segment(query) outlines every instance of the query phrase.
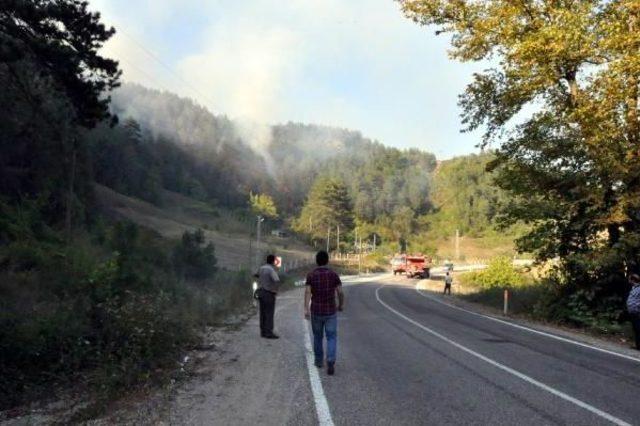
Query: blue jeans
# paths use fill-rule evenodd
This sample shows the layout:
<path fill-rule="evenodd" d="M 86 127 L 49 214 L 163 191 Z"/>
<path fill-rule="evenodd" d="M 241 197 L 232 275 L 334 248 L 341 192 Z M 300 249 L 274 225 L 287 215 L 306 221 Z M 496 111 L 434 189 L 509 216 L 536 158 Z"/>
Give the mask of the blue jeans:
<path fill-rule="evenodd" d="M 327 345 L 327 363 L 334 363 L 336 359 L 337 341 L 337 315 L 311 315 L 311 322 L 314 339 L 314 349 L 315 361 L 320 364 L 323 360 L 323 334 L 326 335 Z"/>

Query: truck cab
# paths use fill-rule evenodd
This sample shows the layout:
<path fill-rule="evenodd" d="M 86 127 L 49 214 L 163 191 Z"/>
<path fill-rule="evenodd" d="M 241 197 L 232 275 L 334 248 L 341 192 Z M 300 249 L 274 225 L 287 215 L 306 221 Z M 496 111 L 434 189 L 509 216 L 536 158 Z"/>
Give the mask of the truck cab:
<path fill-rule="evenodd" d="M 408 278 L 418 277 L 421 278 L 429 278 L 430 275 L 431 259 L 421 254 L 408 255 L 404 254 L 398 254 L 392 258 L 391 263 L 393 275 L 405 273 Z"/>
<path fill-rule="evenodd" d="M 405 255 L 401 255 L 397 254 L 392 258 L 391 263 L 391 267 L 394 275 L 399 274 L 405 273 L 406 271 L 407 260 Z"/>

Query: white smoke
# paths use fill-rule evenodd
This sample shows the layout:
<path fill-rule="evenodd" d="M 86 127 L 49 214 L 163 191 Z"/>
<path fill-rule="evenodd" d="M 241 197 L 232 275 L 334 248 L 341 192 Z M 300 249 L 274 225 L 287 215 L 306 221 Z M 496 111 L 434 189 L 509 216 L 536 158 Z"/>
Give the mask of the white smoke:
<path fill-rule="evenodd" d="M 282 111 L 282 93 L 284 85 L 299 71 L 298 60 L 297 38 L 295 33 L 286 29 L 254 27 L 255 22 L 248 25 L 252 28 L 242 28 L 242 24 L 236 23 L 230 27 L 215 27 L 206 38 L 208 42 L 206 51 L 186 57 L 179 65 L 179 71 L 189 81 L 195 82 L 215 110 L 222 111 L 234 120 L 239 137 L 264 158 L 268 168 L 273 172 L 273 161 L 269 153 L 272 135 L 271 128 L 267 123 L 276 121 Z"/>
<path fill-rule="evenodd" d="M 239 137 L 250 145 L 255 152 L 262 156 L 265 161 L 265 166 L 268 173 L 273 177 L 275 177 L 275 169 L 273 157 L 271 156 L 270 149 L 272 138 L 272 128 L 269 124 L 262 123 L 249 119 L 238 119 L 234 121 L 234 125 Z"/>

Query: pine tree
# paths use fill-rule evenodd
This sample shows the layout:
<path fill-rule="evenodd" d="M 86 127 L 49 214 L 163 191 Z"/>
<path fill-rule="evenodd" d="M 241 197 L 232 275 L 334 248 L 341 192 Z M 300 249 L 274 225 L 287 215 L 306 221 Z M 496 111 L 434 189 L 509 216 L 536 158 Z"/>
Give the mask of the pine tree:
<path fill-rule="evenodd" d="M 336 229 L 339 225 L 341 231 L 345 234 L 354 228 L 354 218 L 351 198 L 345 183 L 337 179 L 322 177 L 317 179 L 310 191 L 306 202 L 299 217 L 295 220 L 294 227 L 296 231 L 307 235 L 313 239 L 321 239 L 326 238 L 328 230 Z"/>

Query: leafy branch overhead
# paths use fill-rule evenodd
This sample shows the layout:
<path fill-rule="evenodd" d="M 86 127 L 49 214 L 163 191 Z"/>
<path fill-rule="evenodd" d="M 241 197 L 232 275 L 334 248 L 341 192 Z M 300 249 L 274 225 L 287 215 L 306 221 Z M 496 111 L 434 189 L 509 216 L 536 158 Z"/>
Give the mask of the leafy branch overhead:
<path fill-rule="evenodd" d="M 563 274 L 570 286 L 590 286 L 603 294 L 624 294 L 626 290 L 625 271 L 639 268 L 640 242 L 640 125 L 638 110 L 640 95 L 640 7 L 637 1 L 532 1 L 398 0 L 405 14 L 418 23 L 434 27 L 438 32 L 451 35 L 451 56 L 462 61 L 488 61 L 490 68 L 476 75 L 460 99 L 463 124 L 467 130 L 486 129 L 482 145 L 497 144 L 496 158 L 488 167 L 495 172 L 498 185 L 514 198 L 501 212 L 505 223 L 524 222 L 530 225 L 530 232 L 517 242 L 521 250 L 536 253 L 541 260 L 560 257 Z"/>
<path fill-rule="evenodd" d="M 86 1 L 70 0 L 59 1 L 45 0 L 4 0 L 0 12 L 0 62 L 12 72 L 18 73 L 17 65 L 21 62 L 32 61 L 37 65 L 41 77 L 51 79 L 54 85 L 69 101 L 74 107 L 77 123 L 85 127 L 92 127 L 101 120 L 109 116 L 109 101 L 108 92 L 117 87 L 121 72 L 116 61 L 104 57 L 99 54 L 101 47 L 115 34 L 115 29 L 106 27 L 100 21 L 100 13 L 90 12 Z"/>

